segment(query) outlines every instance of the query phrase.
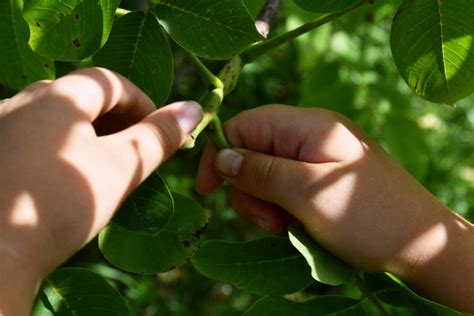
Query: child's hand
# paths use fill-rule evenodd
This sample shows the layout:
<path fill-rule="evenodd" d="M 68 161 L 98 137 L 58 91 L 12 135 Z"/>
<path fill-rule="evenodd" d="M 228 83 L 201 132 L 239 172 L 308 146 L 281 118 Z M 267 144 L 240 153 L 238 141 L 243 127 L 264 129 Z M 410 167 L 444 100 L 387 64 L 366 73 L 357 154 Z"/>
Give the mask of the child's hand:
<path fill-rule="evenodd" d="M 397 274 L 423 293 L 439 301 L 464 310 L 474 311 L 474 234 L 472 224 L 450 211 L 419 184 L 380 147 L 373 142 L 344 117 L 329 111 L 318 109 L 306 109 L 272 105 L 241 113 L 225 125 L 225 131 L 231 143 L 239 149 L 218 151 L 213 145 L 208 146 L 203 156 L 198 174 L 197 191 L 204 194 L 213 191 L 225 179 L 233 188 L 233 206 L 242 216 L 274 232 L 283 231 L 287 220 L 286 212 L 301 222 L 314 239 L 345 260 L 367 271 L 388 271 Z"/>
<path fill-rule="evenodd" d="M 106 225 L 123 199 L 166 159 L 180 147 L 188 134 L 201 119 L 201 108 L 192 102 L 177 103 L 158 110 L 150 99 L 134 85 L 123 77 L 104 69 L 91 68 L 77 71 L 53 82 L 39 82 L 30 86 L 11 99 L 2 101 L 0 108 L 0 298 L 16 309 L 7 312 L 4 301 L 0 302 L 0 315 L 25 315 L 30 312 L 25 300 L 34 298 L 36 288 L 46 275 L 89 241 Z M 93 122 L 101 132 L 108 131 L 108 136 L 98 137 Z"/>

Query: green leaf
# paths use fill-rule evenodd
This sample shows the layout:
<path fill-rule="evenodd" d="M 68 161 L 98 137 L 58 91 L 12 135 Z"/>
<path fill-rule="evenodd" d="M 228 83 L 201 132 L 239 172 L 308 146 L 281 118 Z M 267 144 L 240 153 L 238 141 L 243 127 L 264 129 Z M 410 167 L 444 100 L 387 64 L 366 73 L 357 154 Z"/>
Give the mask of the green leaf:
<path fill-rule="evenodd" d="M 103 278 L 99 275 L 89 270 L 76 268 L 64 268 L 55 271 L 46 279 L 40 291 L 34 306 L 32 314 L 34 316 L 66 315 L 85 316 L 124 316 L 129 315 L 129 310 L 124 300 L 118 292 Z"/>
<path fill-rule="evenodd" d="M 161 23 L 177 43 L 199 56 L 211 59 L 227 59 L 241 52 L 251 44 L 261 39 L 261 35 L 257 32 L 254 22 L 245 7 L 240 0 L 196 0 L 192 1 L 186 0 L 162 0 L 155 6 L 155 11 Z"/>
<path fill-rule="evenodd" d="M 95 53 L 106 41 L 111 30 L 115 11 L 118 6 L 119 0 L 65 0 L 61 1 L 49 0 L 29 0 L 25 2 L 24 11 L 24 16 L 29 25 L 31 33 L 29 44 L 34 51 L 43 56 L 57 60 L 64 61 L 72 61 L 81 60 Z"/>
<path fill-rule="evenodd" d="M 341 11 L 350 7 L 356 4 L 360 0 L 293 0 L 296 4 L 305 10 L 312 12 L 319 13 L 329 13 Z"/>
<path fill-rule="evenodd" d="M 35 54 L 28 45 L 29 33 L 28 25 L 22 15 L 23 0 L 4 0 L 0 2 L 0 48 L 2 59 L 2 67 L 0 67 L 0 83 L 14 90 L 20 90 L 29 84 L 36 81 L 44 79 L 54 79 L 55 75 L 55 69 L 53 61 Z"/>
<path fill-rule="evenodd" d="M 171 193 L 166 185 L 156 171 L 151 176 L 144 181 L 125 201 L 111 222 L 121 227 L 132 232 L 150 235 L 155 235 L 167 226 L 174 214 L 174 203 Z"/>
<path fill-rule="evenodd" d="M 169 44 L 155 16 L 150 12 L 145 12 L 137 11 L 128 14 L 116 20 L 108 41 L 102 49 L 94 56 L 93 61 L 96 66 L 108 68 L 121 74 L 129 79 L 142 89 L 158 106 L 163 105 L 168 98 L 171 88 L 173 80 L 173 59 Z"/>
<path fill-rule="evenodd" d="M 244 5 L 248 10 L 250 14 L 255 20 L 257 19 L 259 14 L 264 7 L 266 3 L 266 0 L 242 0 L 242 2 Z"/>
<path fill-rule="evenodd" d="M 364 277 L 364 282 L 367 289 L 375 295 L 378 299 L 386 304 L 396 306 L 405 307 L 409 307 L 416 310 L 418 315 L 449 316 L 455 316 L 468 315 L 453 310 L 447 307 L 431 301 L 418 295 L 393 276 L 385 273 L 369 274 L 366 273 Z"/>
<path fill-rule="evenodd" d="M 184 196 L 177 194 L 173 194 L 175 205 L 174 213 L 169 223 L 153 235 L 145 234 L 128 230 L 114 223 L 113 222 L 100 233 L 99 238 L 99 246 L 106 259 L 114 265 L 124 270 L 136 273 L 152 273 L 165 272 L 183 264 L 193 256 L 199 246 L 201 234 L 207 226 L 208 216 L 206 212 L 194 201 Z"/>
<path fill-rule="evenodd" d="M 345 297 L 331 296 L 324 296 L 301 303 L 293 302 L 280 297 L 265 297 L 256 302 L 248 311 L 244 313 L 244 316 L 307 316 L 309 315 L 314 316 L 335 315 L 333 316 L 351 315 L 358 316 L 369 315 L 364 307 L 364 301 L 360 301 Z"/>
<path fill-rule="evenodd" d="M 393 21 L 391 40 L 392 53 L 396 64 L 402 76 L 415 93 L 428 100 L 434 102 L 454 104 L 459 100 L 471 95 L 474 91 L 474 52 L 473 48 L 474 24 L 474 7 L 471 0 L 404 0 Z"/>
<path fill-rule="evenodd" d="M 303 255 L 311 269 L 311 276 L 317 281 L 326 284 L 335 286 L 343 284 L 352 276 L 355 271 L 352 267 L 326 251 L 313 240 L 303 229 L 291 226 L 289 228 L 289 238 L 294 247 Z"/>
<path fill-rule="evenodd" d="M 286 238 L 269 237 L 246 242 L 230 242 L 214 240 L 203 243 L 200 249 L 192 259 L 193 266 L 202 274 L 207 277 L 229 283 L 241 289 L 260 295 L 281 295 L 296 292 L 305 288 L 313 282 L 309 269 L 302 257 Z"/>

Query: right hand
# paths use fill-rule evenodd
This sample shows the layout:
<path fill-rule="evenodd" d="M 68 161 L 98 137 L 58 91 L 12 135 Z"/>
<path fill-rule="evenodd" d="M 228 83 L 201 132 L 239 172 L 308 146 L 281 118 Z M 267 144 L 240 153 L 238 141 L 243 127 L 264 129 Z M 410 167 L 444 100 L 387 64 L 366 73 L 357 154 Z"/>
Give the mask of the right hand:
<path fill-rule="evenodd" d="M 307 109 L 276 105 L 271 105 L 240 113 L 225 125 L 225 132 L 235 149 L 218 151 L 213 145 L 208 145 L 201 160 L 197 181 L 197 191 L 202 194 L 213 192 L 225 179 L 233 188 L 233 205 L 237 212 L 245 218 L 274 232 L 282 231 L 286 224 L 285 211 L 302 223 L 310 235 L 322 245 L 346 261 L 367 271 L 387 271 L 397 274 L 412 283 L 423 292 L 438 300 L 466 308 L 459 300 L 459 294 L 447 299 L 433 284 L 437 282 L 448 293 L 457 293 L 458 282 L 464 283 L 463 276 L 451 277 L 449 282 L 438 275 L 452 268 L 452 262 L 440 262 L 439 258 L 461 255 L 466 249 L 450 243 L 452 238 L 472 251 L 473 225 L 451 212 L 418 183 L 381 148 L 360 131 L 347 119 L 336 113 L 320 109 Z M 468 275 L 474 276 L 474 261 Z M 435 281 L 426 278 L 433 278 L 432 273 L 437 276 Z M 465 237 L 468 230 L 470 238 Z"/>

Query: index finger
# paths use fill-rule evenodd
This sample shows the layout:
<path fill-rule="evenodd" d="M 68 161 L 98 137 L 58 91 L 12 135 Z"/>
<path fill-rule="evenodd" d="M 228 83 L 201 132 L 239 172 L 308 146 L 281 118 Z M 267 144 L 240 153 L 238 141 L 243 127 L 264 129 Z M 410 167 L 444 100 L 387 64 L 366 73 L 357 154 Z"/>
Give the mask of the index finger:
<path fill-rule="evenodd" d="M 73 72 L 49 84 L 45 89 L 49 101 L 51 98 L 61 99 L 61 102 L 66 102 L 85 114 L 91 122 L 101 115 L 113 110 L 114 113 L 130 112 L 130 116 L 142 118 L 157 108 L 151 99 L 135 85 L 123 76 L 103 68 L 85 68 Z"/>

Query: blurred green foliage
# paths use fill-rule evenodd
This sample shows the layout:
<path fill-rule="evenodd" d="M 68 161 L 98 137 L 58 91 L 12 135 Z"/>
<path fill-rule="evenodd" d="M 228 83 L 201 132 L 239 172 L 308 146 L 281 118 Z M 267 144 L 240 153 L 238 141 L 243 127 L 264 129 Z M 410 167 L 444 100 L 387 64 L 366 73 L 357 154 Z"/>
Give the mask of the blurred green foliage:
<path fill-rule="evenodd" d="M 344 114 L 391 153 L 409 172 L 443 202 L 469 220 L 474 221 L 474 96 L 463 101 L 455 107 L 430 103 L 414 95 L 400 77 L 391 56 L 389 40 L 391 22 L 399 0 L 384 0 L 355 14 L 338 20 L 275 50 L 244 68 L 237 88 L 224 102 L 221 116 L 227 119 L 246 109 L 269 103 L 280 103 L 298 106 L 327 108 Z M 134 315 L 226 316 L 240 315 L 255 302 L 256 297 L 227 285 L 208 280 L 195 271 L 190 264 L 156 276 L 132 275 L 110 267 L 101 256 L 94 242 L 72 258 L 66 265 L 91 267 L 104 276 L 127 298 Z M 243 241 L 266 235 L 266 233 L 238 218 L 231 209 L 226 186 L 205 197 L 198 196 L 193 188 L 200 150 L 206 143 L 205 137 L 201 137 L 196 150 L 180 152 L 159 170 L 172 190 L 192 196 L 213 214 L 204 238 Z M 197 92 L 202 90 L 202 84 L 194 66 L 183 51 L 174 45 L 175 61 L 175 82 L 171 100 L 198 99 Z M 285 1 L 271 35 L 284 32 L 312 19 L 313 15 L 298 8 L 290 1 Z M 356 286 L 350 283 L 340 287 L 331 287 L 315 284 L 302 293 L 295 294 L 290 298 L 298 300 L 325 294 L 335 294 L 358 298 L 360 294 Z M 217 73 L 222 62 L 209 62 L 208 67 Z M 405 309 L 390 310 L 391 315 L 410 315 Z M 0 88 L 0 98 L 9 96 L 13 93 Z M 135 6 L 134 1 L 124 1 L 130 5 Z"/>

